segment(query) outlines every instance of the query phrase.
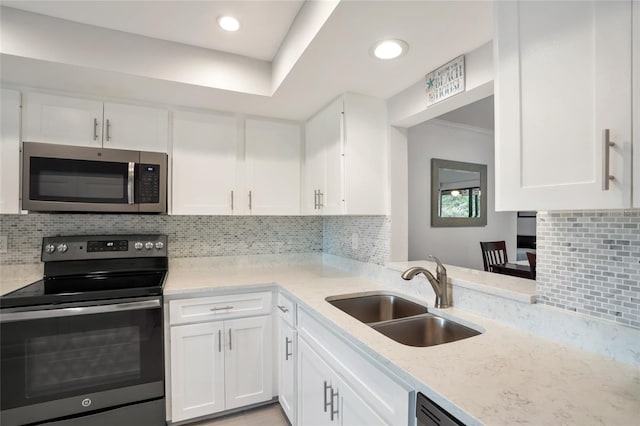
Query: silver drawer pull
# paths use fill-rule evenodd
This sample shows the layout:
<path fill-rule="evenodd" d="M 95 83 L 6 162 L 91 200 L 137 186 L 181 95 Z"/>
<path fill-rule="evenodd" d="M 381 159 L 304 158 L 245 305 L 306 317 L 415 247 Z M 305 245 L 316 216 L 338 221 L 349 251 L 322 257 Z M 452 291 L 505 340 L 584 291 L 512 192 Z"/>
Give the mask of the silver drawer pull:
<path fill-rule="evenodd" d="M 228 310 L 233 309 L 233 306 L 226 306 L 224 307 L 216 307 L 210 308 L 210 311 L 214 312 L 224 310 Z"/>
<path fill-rule="evenodd" d="M 285 306 L 281 305 L 277 305 L 277 306 L 283 313 L 287 313 L 289 310 Z"/>

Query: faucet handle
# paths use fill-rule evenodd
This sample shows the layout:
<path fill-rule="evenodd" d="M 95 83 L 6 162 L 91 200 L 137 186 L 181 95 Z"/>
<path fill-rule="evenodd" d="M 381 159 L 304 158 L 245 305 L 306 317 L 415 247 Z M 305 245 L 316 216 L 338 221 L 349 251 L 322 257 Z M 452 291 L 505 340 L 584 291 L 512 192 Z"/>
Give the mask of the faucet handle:
<path fill-rule="evenodd" d="M 437 267 L 438 269 L 442 269 L 445 273 L 446 271 L 446 269 L 442 263 L 439 259 L 439 258 L 433 255 L 429 255 L 429 259 L 434 261 L 437 263 Z"/>

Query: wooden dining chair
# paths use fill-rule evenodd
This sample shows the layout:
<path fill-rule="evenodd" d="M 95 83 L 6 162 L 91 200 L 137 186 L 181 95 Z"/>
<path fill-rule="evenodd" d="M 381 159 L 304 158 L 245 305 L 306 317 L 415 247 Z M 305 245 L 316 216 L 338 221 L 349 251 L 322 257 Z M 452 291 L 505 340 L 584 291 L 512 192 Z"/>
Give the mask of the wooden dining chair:
<path fill-rule="evenodd" d="M 531 271 L 531 279 L 535 280 L 536 278 L 536 253 L 528 252 L 527 253 L 527 257 Z"/>
<path fill-rule="evenodd" d="M 482 253 L 483 258 L 484 270 L 489 272 L 493 272 L 492 266 L 496 264 L 503 264 L 508 262 L 507 254 L 506 249 L 506 241 L 494 241 L 492 242 L 480 242 Z"/>

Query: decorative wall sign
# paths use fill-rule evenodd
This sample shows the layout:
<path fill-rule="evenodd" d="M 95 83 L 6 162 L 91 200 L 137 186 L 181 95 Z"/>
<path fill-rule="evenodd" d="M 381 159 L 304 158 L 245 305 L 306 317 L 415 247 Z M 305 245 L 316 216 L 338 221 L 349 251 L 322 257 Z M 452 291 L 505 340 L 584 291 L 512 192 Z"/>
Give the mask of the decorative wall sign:
<path fill-rule="evenodd" d="M 462 55 L 426 75 L 425 80 L 426 84 L 427 106 L 434 104 L 452 96 L 465 90 L 465 76 L 464 55 Z"/>

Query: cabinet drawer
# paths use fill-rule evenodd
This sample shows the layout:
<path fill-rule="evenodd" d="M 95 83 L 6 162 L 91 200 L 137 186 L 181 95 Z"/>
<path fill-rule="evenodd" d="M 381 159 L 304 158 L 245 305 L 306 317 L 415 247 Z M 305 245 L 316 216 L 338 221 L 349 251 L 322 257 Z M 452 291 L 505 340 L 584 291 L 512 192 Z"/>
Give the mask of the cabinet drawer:
<path fill-rule="evenodd" d="M 344 380 L 348 385 L 357 390 L 358 396 L 368 405 L 375 408 L 378 413 L 389 424 L 408 424 L 408 410 L 410 393 L 412 389 L 398 378 L 392 376 L 390 372 L 386 372 L 376 363 L 357 351 L 337 336 L 324 325 L 302 309 L 298 309 L 298 329 L 299 337 L 305 339 Z"/>
<path fill-rule="evenodd" d="M 285 321 L 291 326 L 295 327 L 295 303 L 287 297 L 281 293 L 279 293 L 277 298 L 276 311 L 279 317 Z"/>
<path fill-rule="evenodd" d="M 169 301 L 170 325 L 192 323 L 237 317 L 270 314 L 272 306 L 271 307 L 272 292 L 260 292 L 254 293 L 208 297 L 173 300 Z"/>

